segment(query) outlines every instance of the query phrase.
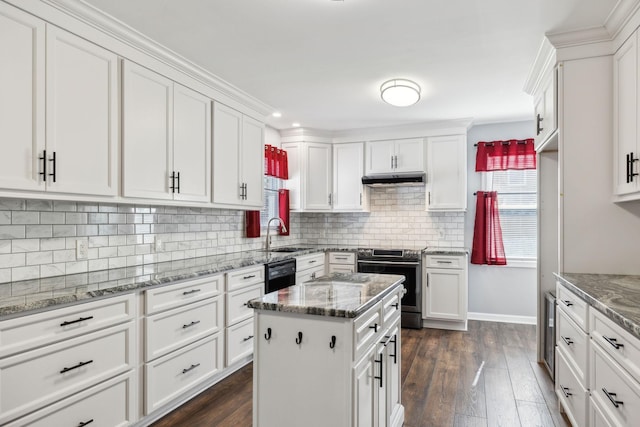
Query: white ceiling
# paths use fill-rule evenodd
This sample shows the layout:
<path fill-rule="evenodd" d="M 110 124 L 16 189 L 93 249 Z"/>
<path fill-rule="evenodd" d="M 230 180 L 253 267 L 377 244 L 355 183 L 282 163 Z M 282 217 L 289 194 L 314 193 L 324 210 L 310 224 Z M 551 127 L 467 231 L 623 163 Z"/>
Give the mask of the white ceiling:
<path fill-rule="evenodd" d="M 400 125 L 441 120 L 471 118 L 477 123 L 528 119 L 533 116 L 532 99 L 521 90 L 545 33 L 601 26 L 618 0 L 217 0 L 85 0 L 244 91 L 282 112 L 282 119 L 269 118 L 268 124 L 279 129 L 290 128 L 293 121 L 305 127 L 331 130 Z M 422 99 L 414 106 L 402 108 L 389 106 L 380 100 L 379 87 L 386 80 L 397 77 L 413 79 L 423 87 Z"/>

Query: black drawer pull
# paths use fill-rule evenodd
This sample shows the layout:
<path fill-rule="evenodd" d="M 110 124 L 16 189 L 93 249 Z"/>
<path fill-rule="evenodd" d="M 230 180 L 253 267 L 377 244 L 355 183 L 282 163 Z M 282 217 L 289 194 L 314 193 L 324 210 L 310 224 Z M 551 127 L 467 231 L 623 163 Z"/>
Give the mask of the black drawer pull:
<path fill-rule="evenodd" d="M 66 367 L 61 370 L 60 373 L 61 374 L 77 369 L 88 364 L 93 363 L 93 360 L 90 360 L 86 362 L 80 362 L 76 365 L 69 368 Z"/>
<path fill-rule="evenodd" d="M 604 388 L 602 388 L 602 390 L 606 396 L 611 402 L 614 406 L 616 408 L 617 408 L 624 403 L 622 402 L 614 399 L 617 395 L 618 394 L 609 392 Z"/>
<path fill-rule="evenodd" d="M 184 324 L 183 327 L 183 329 L 185 329 L 198 324 L 200 323 L 199 319 L 198 321 L 192 321 L 192 322 L 188 324 Z"/>
<path fill-rule="evenodd" d="M 569 307 L 575 305 L 569 300 L 561 300 L 565 305 L 565 306 Z"/>
<path fill-rule="evenodd" d="M 193 290 L 185 291 L 184 290 L 183 295 L 187 295 L 199 292 L 202 290 L 200 289 L 191 289 Z"/>
<path fill-rule="evenodd" d="M 374 332 L 378 333 L 377 332 L 378 328 L 378 324 L 376 322 L 373 326 L 369 326 L 370 329 L 374 329 Z"/>
<path fill-rule="evenodd" d="M 393 358 L 394 364 L 397 364 L 397 335 L 394 335 L 392 340 L 390 340 L 394 345 L 394 350 L 393 354 L 388 355 L 392 358 Z"/>
<path fill-rule="evenodd" d="M 188 368 L 183 369 L 182 373 L 185 374 L 201 365 L 199 364 L 201 363 L 196 363 L 198 364 L 193 364 Z"/>
<path fill-rule="evenodd" d="M 80 422 L 78 425 L 78 427 L 83 427 L 94 422 L 94 419 L 91 419 L 85 422 Z"/>
<path fill-rule="evenodd" d="M 247 275 L 249 276 L 244 276 L 243 278 L 244 280 L 256 277 L 256 275 Z"/>
<path fill-rule="evenodd" d="M 245 338 L 243 338 L 243 342 L 245 342 L 250 340 L 255 336 L 251 335 Z"/>
<path fill-rule="evenodd" d="M 603 335 L 603 339 L 616 349 L 619 349 L 620 347 L 624 347 L 624 345 L 620 343 L 618 343 L 616 338 L 610 338 L 606 336 Z"/>
<path fill-rule="evenodd" d="M 316 260 L 311 260 L 310 259 L 309 264 L 315 263 L 318 261 Z"/>
<path fill-rule="evenodd" d="M 397 311 L 399 308 L 399 303 L 396 303 L 391 305 L 394 306 Z"/>
<path fill-rule="evenodd" d="M 81 317 L 75 320 L 71 321 L 66 321 L 60 324 L 61 328 L 62 327 L 73 324 L 88 320 L 95 318 L 93 316 L 89 316 L 87 317 Z"/>
<path fill-rule="evenodd" d="M 383 377 L 384 373 L 383 368 L 383 357 L 381 353 L 380 358 L 380 360 L 376 359 L 375 358 L 374 363 L 379 363 L 380 365 L 380 376 L 374 376 L 374 379 L 378 379 L 380 388 L 384 387 L 383 386 Z"/>
<path fill-rule="evenodd" d="M 561 337 L 564 342 L 568 345 L 570 345 L 574 343 L 570 338 L 562 336 L 563 337 Z"/>
<path fill-rule="evenodd" d="M 561 389 L 565 397 L 568 398 L 573 395 L 569 392 L 570 388 L 562 386 L 560 386 Z"/>
<path fill-rule="evenodd" d="M 444 261 L 438 260 L 437 263 L 442 264 L 452 264 L 452 261 Z"/>
<path fill-rule="evenodd" d="M 340 260 L 346 260 L 349 258 L 347 257 L 339 257 L 338 256 L 334 257 L 335 259 Z"/>

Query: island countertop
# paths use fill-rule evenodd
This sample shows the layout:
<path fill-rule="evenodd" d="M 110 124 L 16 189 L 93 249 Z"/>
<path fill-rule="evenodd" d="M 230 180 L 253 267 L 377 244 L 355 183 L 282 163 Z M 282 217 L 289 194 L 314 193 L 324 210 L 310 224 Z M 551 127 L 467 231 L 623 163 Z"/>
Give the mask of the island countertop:
<path fill-rule="evenodd" d="M 355 318 L 381 300 L 404 282 L 405 277 L 401 275 L 358 273 L 333 273 L 301 284 L 279 290 L 249 301 L 248 306 L 255 309 L 324 316 L 350 318 Z"/>

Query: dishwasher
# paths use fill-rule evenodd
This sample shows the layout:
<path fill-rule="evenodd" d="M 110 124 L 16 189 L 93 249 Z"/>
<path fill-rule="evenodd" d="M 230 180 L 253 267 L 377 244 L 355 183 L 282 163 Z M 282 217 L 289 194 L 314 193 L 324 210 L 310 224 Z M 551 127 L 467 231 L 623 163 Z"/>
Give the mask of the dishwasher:
<path fill-rule="evenodd" d="M 284 260 L 274 261 L 265 264 L 265 294 L 269 293 L 291 286 L 295 285 L 296 263 L 295 259 L 286 259 Z"/>

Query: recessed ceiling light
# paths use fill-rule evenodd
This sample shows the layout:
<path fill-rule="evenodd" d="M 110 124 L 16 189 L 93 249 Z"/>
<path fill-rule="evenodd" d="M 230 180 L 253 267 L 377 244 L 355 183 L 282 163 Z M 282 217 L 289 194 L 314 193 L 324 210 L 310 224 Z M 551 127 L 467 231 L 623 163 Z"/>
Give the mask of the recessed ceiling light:
<path fill-rule="evenodd" d="M 272 115 L 273 117 L 278 118 L 282 117 L 282 113 L 278 112 L 273 112 Z"/>
<path fill-rule="evenodd" d="M 296 122 L 294 122 L 293 124 L 292 122 L 292 127 L 300 127 L 300 123 Z"/>
<path fill-rule="evenodd" d="M 419 101 L 420 97 L 420 86 L 416 83 L 410 80 L 404 79 L 392 79 L 383 83 L 380 88 L 381 94 L 381 98 L 388 104 L 401 107 L 413 105 Z"/>

